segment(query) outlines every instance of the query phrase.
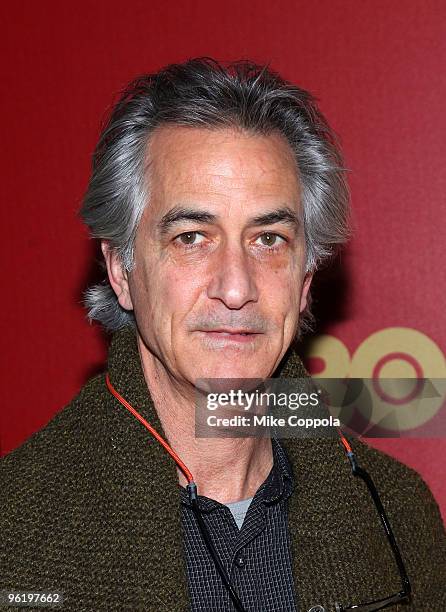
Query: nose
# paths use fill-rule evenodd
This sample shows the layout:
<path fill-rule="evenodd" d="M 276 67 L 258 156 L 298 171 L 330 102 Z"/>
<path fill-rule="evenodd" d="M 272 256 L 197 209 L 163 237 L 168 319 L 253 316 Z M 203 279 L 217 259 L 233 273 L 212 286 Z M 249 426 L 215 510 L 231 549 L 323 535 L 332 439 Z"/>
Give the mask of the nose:
<path fill-rule="evenodd" d="M 232 309 L 241 309 L 246 303 L 258 301 L 258 288 L 256 284 L 254 271 L 248 256 L 243 250 L 242 245 L 225 245 L 219 254 L 215 259 L 215 264 L 212 273 L 212 278 L 208 286 L 207 294 L 210 299 L 218 299 L 224 303 L 227 308 Z"/>

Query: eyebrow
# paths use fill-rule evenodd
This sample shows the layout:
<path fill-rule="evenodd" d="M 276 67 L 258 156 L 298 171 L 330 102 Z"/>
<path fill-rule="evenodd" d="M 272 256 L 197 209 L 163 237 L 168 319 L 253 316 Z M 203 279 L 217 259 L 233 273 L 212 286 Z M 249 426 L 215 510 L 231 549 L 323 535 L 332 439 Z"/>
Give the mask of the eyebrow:
<path fill-rule="evenodd" d="M 298 214 L 291 210 L 289 207 L 285 206 L 255 217 L 251 220 L 249 224 L 255 226 L 267 225 L 277 223 L 284 223 L 293 226 L 297 230 L 301 227 L 301 222 Z"/>
<path fill-rule="evenodd" d="M 157 225 L 161 235 L 165 235 L 173 225 L 177 224 L 184 221 L 194 221 L 205 224 L 215 222 L 217 218 L 215 215 L 208 212 L 191 208 L 179 207 L 174 207 L 161 218 Z"/>
<path fill-rule="evenodd" d="M 171 227 L 181 222 L 188 221 L 193 221 L 204 224 L 216 223 L 218 216 L 203 210 L 176 206 L 164 215 L 158 223 L 157 227 L 161 235 L 167 234 Z M 299 216 L 287 206 L 273 210 L 248 219 L 248 226 L 256 226 L 268 225 L 278 223 L 285 223 L 297 230 L 301 227 L 301 222 Z"/>

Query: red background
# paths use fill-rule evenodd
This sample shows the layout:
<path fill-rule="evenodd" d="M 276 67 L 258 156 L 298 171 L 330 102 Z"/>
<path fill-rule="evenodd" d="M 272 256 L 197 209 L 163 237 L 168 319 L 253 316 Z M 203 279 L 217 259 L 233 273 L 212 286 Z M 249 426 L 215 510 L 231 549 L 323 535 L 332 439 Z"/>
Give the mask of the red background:
<path fill-rule="evenodd" d="M 81 303 L 82 292 L 94 276 L 95 249 L 76 214 L 89 177 L 90 156 L 98 136 L 101 121 L 119 91 L 134 75 L 194 56 L 209 55 L 225 61 L 246 57 L 270 64 L 289 79 L 313 92 L 320 100 L 322 109 L 341 138 L 350 173 L 355 229 L 354 240 L 342 259 L 345 272 L 326 289 L 321 330 L 342 340 L 351 353 L 374 331 L 397 326 L 417 329 L 433 339 L 444 353 L 446 346 L 443 250 L 446 241 L 445 194 L 446 4 L 441 0 L 383 1 L 329 0 L 303 3 L 295 0 L 211 3 L 200 0 L 175 3 L 136 1 L 48 1 L 7 3 L 2 7 L 2 113 L 3 315 L 1 449 L 6 454 L 40 428 L 71 399 L 89 375 L 100 368 L 106 354 L 104 339 L 99 329 L 87 325 Z M 445 443 L 440 440 L 381 440 L 372 442 L 419 470 L 432 489 L 446 518 Z"/>

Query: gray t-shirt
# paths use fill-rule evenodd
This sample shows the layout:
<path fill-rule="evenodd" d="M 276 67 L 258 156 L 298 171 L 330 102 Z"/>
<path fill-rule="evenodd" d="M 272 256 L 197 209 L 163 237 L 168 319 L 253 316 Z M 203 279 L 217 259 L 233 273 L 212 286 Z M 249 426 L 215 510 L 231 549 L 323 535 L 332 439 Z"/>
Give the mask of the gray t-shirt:
<path fill-rule="evenodd" d="M 247 499 L 236 502 L 225 504 L 230 510 L 236 522 L 239 529 L 241 529 L 244 520 L 250 504 L 253 498 L 252 497 Z"/>

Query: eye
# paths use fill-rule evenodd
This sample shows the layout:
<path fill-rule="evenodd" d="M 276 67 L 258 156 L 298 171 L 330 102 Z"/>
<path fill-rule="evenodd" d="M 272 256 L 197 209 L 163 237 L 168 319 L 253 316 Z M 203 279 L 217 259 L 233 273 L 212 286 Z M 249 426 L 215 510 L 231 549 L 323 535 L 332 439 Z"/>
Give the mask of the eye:
<path fill-rule="evenodd" d="M 186 246 L 194 246 L 201 243 L 204 239 L 204 237 L 201 233 L 194 231 L 189 232 L 185 232 L 176 237 L 175 240 L 180 242 Z M 198 237 L 201 240 L 197 240 Z"/>
<path fill-rule="evenodd" d="M 283 237 L 275 233 L 271 232 L 265 232 L 258 237 L 257 240 L 260 240 L 263 246 L 272 248 L 277 247 L 282 243 L 287 241 Z"/>

